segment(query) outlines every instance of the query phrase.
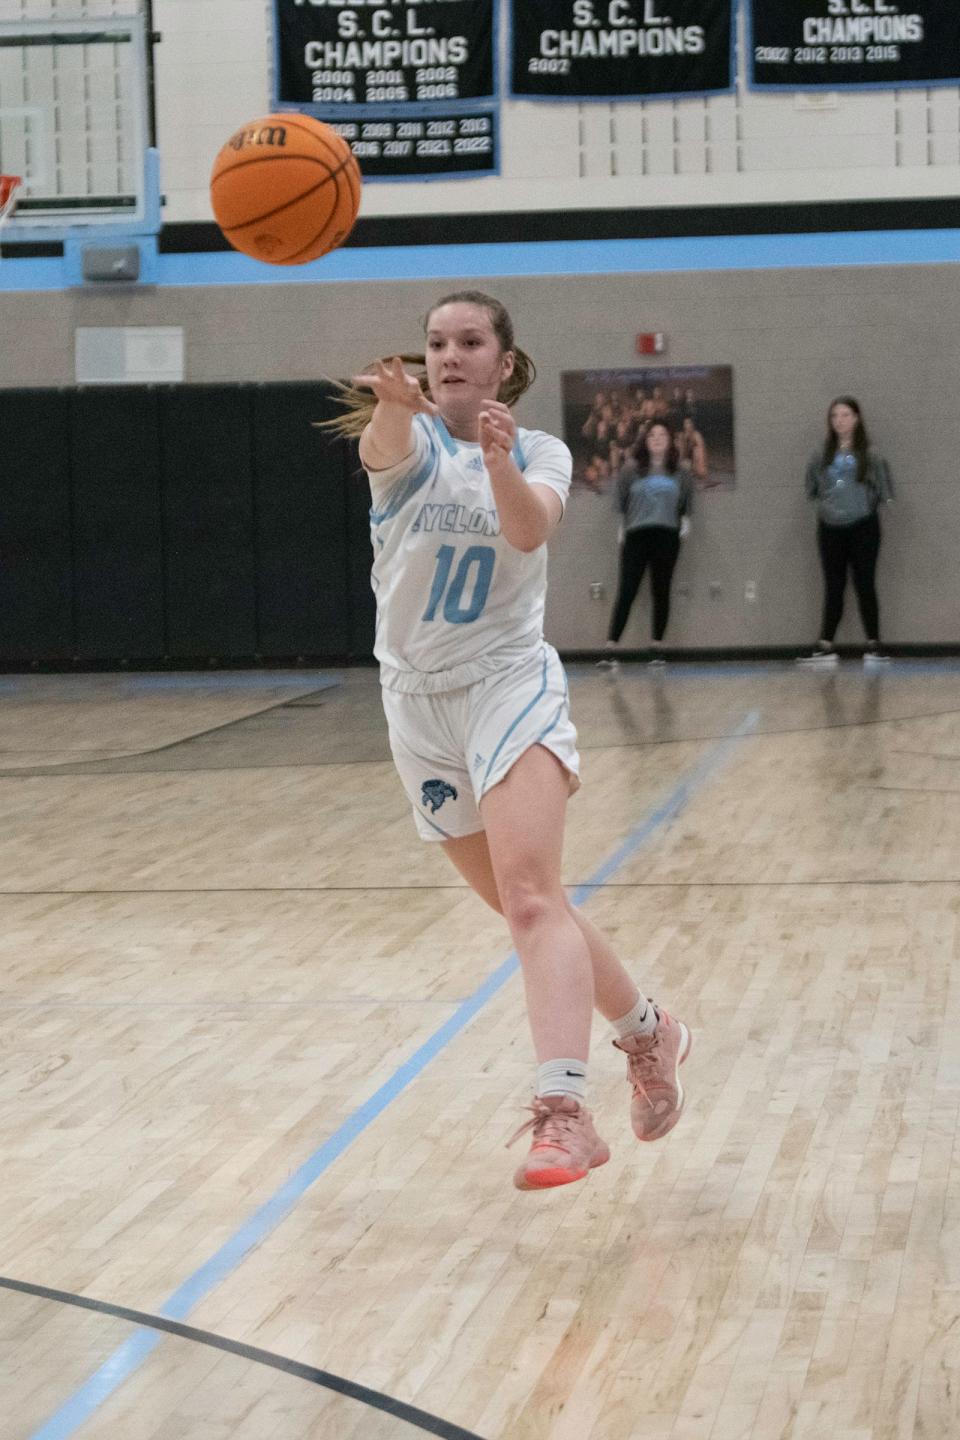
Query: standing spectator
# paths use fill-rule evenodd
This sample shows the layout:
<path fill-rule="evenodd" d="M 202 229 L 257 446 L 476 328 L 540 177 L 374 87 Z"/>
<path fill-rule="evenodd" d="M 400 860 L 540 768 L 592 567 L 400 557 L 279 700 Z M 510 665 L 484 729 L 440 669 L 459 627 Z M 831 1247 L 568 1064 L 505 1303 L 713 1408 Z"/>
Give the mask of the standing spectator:
<path fill-rule="evenodd" d="M 812 456 L 806 470 L 806 493 L 818 505 L 818 543 L 825 588 L 820 637 L 812 654 L 799 663 L 826 669 L 839 663 L 833 641 L 842 616 L 848 569 L 851 574 L 866 639 L 865 666 L 887 663 L 880 646 L 879 608 L 875 580 L 881 537 L 878 507 L 893 500 L 892 480 L 886 460 L 871 446 L 858 402 L 850 396 L 837 397 L 829 407 L 827 436 L 822 450 Z"/>
<path fill-rule="evenodd" d="M 654 420 L 637 446 L 636 458 L 621 469 L 616 488 L 617 506 L 623 518 L 619 584 L 607 642 L 607 651 L 615 653 L 648 564 L 650 568 L 653 604 L 651 664 L 663 664 L 662 644 L 669 618 L 671 583 L 681 539 L 689 530 L 692 489 L 688 476 L 680 470 L 676 444 L 666 422 Z M 599 664 L 615 674 L 619 664 L 614 653 L 609 653 Z"/>

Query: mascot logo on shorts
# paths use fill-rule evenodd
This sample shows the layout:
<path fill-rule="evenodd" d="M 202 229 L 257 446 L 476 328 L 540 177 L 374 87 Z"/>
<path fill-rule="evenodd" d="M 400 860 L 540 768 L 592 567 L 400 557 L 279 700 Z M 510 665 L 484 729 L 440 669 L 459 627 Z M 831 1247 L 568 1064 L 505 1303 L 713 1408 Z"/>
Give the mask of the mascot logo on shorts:
<path fill-rule="evenodd" d="M 422 805 L 429 805 L 432 813 L 436 813 L 447 798 L 455 800 L 459 797 L 455 787 L 442 779 L 432 779 L 423 782 L 422 789 Z"/>

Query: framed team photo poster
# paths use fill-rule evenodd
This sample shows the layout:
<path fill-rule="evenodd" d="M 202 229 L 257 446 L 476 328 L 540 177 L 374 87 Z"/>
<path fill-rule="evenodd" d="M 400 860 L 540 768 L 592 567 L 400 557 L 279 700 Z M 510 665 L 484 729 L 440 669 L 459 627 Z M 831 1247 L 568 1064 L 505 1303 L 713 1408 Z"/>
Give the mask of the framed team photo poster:
<path fill-rule="evenodd" d="M 651 423 L 665 421 L 675 437 L 681 465 L 697 490 L 732 489 L 735 483 L 735 463 L 732 366 L 666 366 L 619 370 L 564 371 L 561 377 L 565 439 L 573 455 L 573 485 L 604 494 L 614 489 L 621 467 L 634 455 Z"/>

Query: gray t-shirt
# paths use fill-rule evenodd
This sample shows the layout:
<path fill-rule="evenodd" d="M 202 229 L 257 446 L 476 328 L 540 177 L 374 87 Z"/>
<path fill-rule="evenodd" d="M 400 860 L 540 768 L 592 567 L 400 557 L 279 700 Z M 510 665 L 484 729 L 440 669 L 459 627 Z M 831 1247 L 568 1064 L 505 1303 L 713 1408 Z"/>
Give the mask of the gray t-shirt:
<path fill-rule="evenodd" d="M 617 479 L 616 494 L 617 509 L 624 516 L 624 530 L 630 531 L 654 526 L 679 529 L 681 516 L 690 514 L 692 507 L 692 490 L 688 476 L 681 471 L 672 475 L 652 472 L 641 476 L 636 461 L 630 460 L 623 466 Z"/>
<path fill-rule="evenodd" d="M 825 524 L 838 527 L 847 526 L 867 518 L 875 512 L 879 505 L 893 499 L 892 481 L 886 461 L 873 450 L 868 451 L 863 482 L 857 480 L 857 462 L 855 452 L 838 450 L 830 464 L 825 466 L 820 451 L 811 457 L 806 472 L 806 490 L 809 498 L 816 500 L 818 516 Z"/>

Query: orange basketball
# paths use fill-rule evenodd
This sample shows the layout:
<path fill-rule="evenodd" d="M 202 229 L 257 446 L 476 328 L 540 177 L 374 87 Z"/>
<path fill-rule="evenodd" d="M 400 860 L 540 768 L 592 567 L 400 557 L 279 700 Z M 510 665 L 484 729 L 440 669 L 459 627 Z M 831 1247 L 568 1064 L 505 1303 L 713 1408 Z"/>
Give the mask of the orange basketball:
<path fill-rule="evenodd" d="M 216 222 L 234 248 L 258 260 L 277 265 L 302 264 L 320 257 L 343 243 L 354 225 L 360 203 L 361 175 L 348 143 L 327 125 L 301 113 L 277 113 L 253 121 L 239 129 L 216 154 L 211 177 L 211 201 Z"/>

